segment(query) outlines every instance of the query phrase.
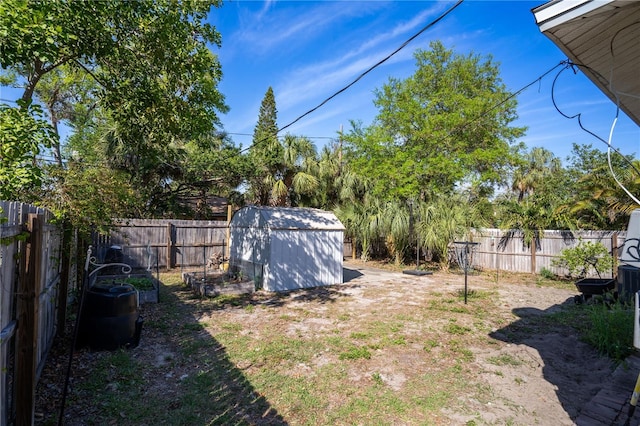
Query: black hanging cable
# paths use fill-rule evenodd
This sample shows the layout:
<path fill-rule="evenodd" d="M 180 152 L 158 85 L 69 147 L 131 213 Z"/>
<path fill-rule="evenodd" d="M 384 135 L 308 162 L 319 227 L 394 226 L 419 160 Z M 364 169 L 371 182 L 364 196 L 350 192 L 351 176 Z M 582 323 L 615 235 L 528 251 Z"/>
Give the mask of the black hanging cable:
<path fill-rule="evenodd" d="M 567 61 L 563 60 L 542 74 L 538 77 L 515 92 L 512 93 L 499 102 L 480 113 L 477 117 L 466 122 L 454 130 L 459 131 L 466 129 L 470 125 L 480 120 L 492 111 L 501 106 L 513 98 L 517 96 L 523 92 L 536 83 L 540 84 L 543 79 L 557 68 L 563 65 L 566 65 Z M 453 130 L 449 132 L 450 135 L 453 131 Z"/>
<path fill-rule="evenodd" d="M 350 83 L 327 98 L 315 107 L 309 110 L 298 117 L 288 124 L 279 129 L 278 133 L 294 124 L 306 116 L 312 113 L 324 105 L 332 99 L 347 90 L 365 76 L 373 70 L 388 60 L 404 48 L 412 41 L 443 19 L 463 2 L 463 0 L 458 0 L 457 2 L 438 17 L 425 26 L 415 34 L 403 43 L 395 50 L 362 73 Z"/>
<path fill-rule="evenodd" d="M 458 0 L 455 4 L 448 9 L 435 19 L 429 23 L 403 43 L 396 49 L 384 58 L 379 61 L 360 74 L 351 82 L 328 97 L 316 106 L 302 114 L 289 123 L 280 128 L 276 131 L 276 135 L 282 131 L 288 128 L 303 118 L 319 109 L 331 100 L 351 87 L 369 73 L 392 57 L 405 47 L 416 38 L 439 22 L 461 4 L 464 0 Z M 246 148 L 240 150 L 240 153 L 245 152 L 255 146 L 267 141 L 270 137 L 265 137 L 253 143 Z"/>
<path fill-rule="evenodd" d="M 606 80 L 598 71 L 586 65 L 577 63 L 570 61 L 566 61 L 566 66 L 558 72 L 554 79 L 552 84 L 551 97 L 552 103 L 557 112 L 569 120 L 577 119 L 579 126 L 582 130 L 608 146 L 609 148 L 622 157 L 622 158 L 639 177 L 640 175 L 640 171 L 632 161 L 627 156 L 623 154 L 616 148 L 610 145 L 608 141 L 598 135 L 594 132 L 585 127 L 582 121 L 582 113 L 578 113 L 573 115 L 569 115 L 562 111 L 558 105 L 556 100 L 555 89 L 558 79 L 562 73 L 568 69 L 571 69 L 576 75 L 578 69 L 583 68 L 588 70 L 604 81 Z M 615 119 L 617 120 L 619 113 L 619 108 L 616 109 Z"/>

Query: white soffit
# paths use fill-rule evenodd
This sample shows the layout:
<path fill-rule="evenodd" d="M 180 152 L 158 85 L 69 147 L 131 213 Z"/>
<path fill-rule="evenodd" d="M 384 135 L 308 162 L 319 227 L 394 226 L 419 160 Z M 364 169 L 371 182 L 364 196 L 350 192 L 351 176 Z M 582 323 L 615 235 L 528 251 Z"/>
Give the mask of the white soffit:
<path fill-rule="evenodd" d="M 597 1 L 591 0 L 554 0 L 540 6 L 534 10 L 536 21 L 539 27 L 542 32 L 580 17 L 605 6 L 615 0 L 601 0 Z"/>
<path fill-rule="evenodd" d="M 532 10 L 540 30 L 560 48 L 570 60 L 579 65 L 580 70 L 601 90 L 631 118 L 636 124 L 640 125 L 640 78 L 638 78 L 640 63 L 640 1 L 620 0 L 553 0 Z"/>

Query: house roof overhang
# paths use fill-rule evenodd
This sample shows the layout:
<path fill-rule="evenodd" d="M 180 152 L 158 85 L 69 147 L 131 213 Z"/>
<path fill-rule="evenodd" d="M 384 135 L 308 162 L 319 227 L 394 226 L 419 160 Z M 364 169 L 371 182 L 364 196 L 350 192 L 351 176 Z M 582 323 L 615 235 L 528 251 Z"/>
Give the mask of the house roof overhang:
<path fill-rule="evenodd" d="M 532 10 L 541 32 L 554 42 L 572 62 L 576 63 L 585 75 L 638 125 L 640 125 L 640 40 L 640 2 L 625 0 L 552 0 Z"/>

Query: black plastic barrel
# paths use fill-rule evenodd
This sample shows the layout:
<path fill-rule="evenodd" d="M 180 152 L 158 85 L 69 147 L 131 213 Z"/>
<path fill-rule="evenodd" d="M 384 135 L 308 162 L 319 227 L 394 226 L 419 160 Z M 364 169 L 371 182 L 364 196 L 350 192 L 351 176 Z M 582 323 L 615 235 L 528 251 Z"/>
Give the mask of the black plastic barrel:
<path fill-rule="evenodd" d="M 640 291 L 640 268 L 628 265 L 621 265 L 618 267 L 617 284 L 617 291 L 620 298 L 626 301 L 633 301 L 633 298 L 636 292 Z"/>
<path fill-rule="evenodd" d="M 136 347 L 139 342 L 143 321 L 138 309 L 138 297 L 137 292 L 133 286 L 116 282 L 100 282 L 88 289 L 84 297 L 83 310 L 81 321 L 81 329 L 83 338 L 92 350 L 114 350 L 125 347 Z"/>

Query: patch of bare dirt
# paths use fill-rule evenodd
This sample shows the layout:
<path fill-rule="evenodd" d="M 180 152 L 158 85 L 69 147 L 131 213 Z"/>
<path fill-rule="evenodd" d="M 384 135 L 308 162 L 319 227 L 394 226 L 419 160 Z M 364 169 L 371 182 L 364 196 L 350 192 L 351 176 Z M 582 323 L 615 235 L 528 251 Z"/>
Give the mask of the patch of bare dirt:
<path fill-rule="evenodd" d="M 486 424 L 539 424 L 572 425 L 580 411 L 602 387 L 615 367 L 611 360 L 598 354 L 594 348 L 579 340 L 573 329 L 559 325 L 552 327 L 539 325 L 538 317 L 559 311 L 565 304 L 573 304 L 577 290 L 570 285 L 565 288 L 541 287 L 532 282 L 536 279 L 516 274 L 497 276 L 473 274 L 468 277 L 468 292 L 483 290 L 498 292 L 499 302 L 495 316 L 503 319 L 504 326 L 488 332 L 489 340 L 479 339 L 477 346 L 473 348 L 473 368 L 477 372 L 475 385 L 484 388 L 487 397 L 482 401 L 461 396 L 468 410 L 465 414 L 451 412 L 447 413 L 453 424 L 464 424 L 470 420 Z M 394 291 L 374 299 L 367 299 L 369 303 L 394 300 L 399 309 L 412 301 L 406 297 L 407 292 L 413 295 L 414 303 L 419 303 L 418 293 L 424 291 L 464 291 L 464 275 L 452 273 L 437 273 L 431 276 L 418 278 L 423 283 L 417 290 L 415 279 L 394 280 Z M 353 263 L 352 267 L 363 274 L 350 282 L 367 281 L 367 288 L 385 283 L 391 277 L 360 263 Z M 388 377 L 395 377 L 392 370 Z M 361 304 L 367 300 L 360 299 Z"/>

